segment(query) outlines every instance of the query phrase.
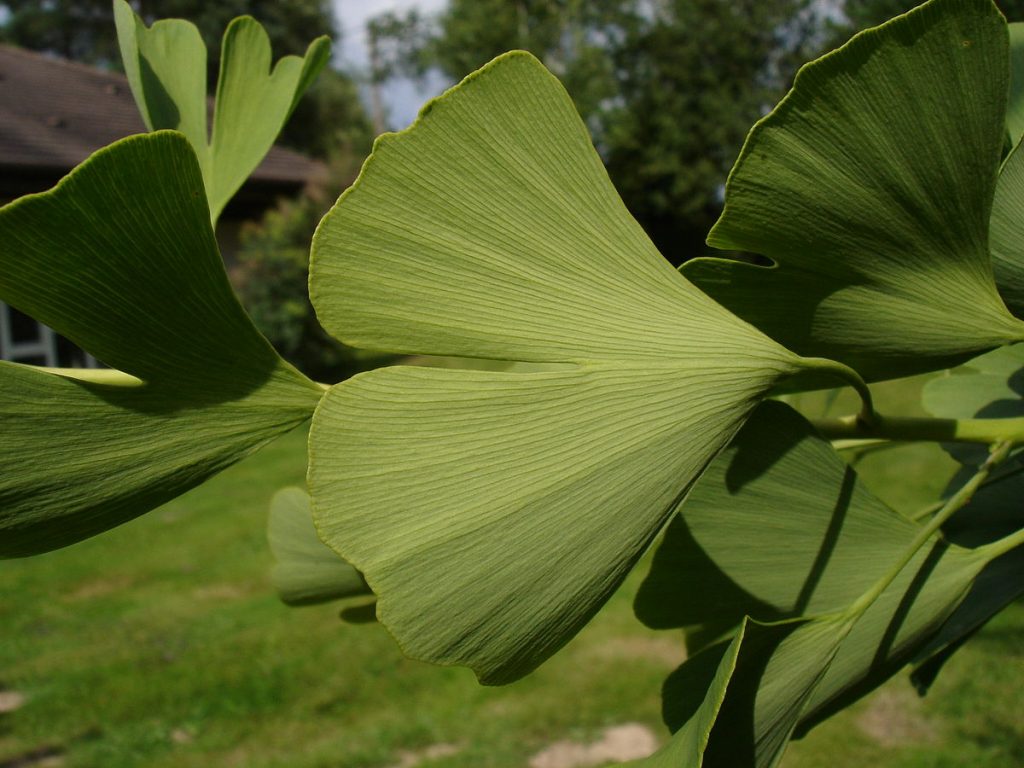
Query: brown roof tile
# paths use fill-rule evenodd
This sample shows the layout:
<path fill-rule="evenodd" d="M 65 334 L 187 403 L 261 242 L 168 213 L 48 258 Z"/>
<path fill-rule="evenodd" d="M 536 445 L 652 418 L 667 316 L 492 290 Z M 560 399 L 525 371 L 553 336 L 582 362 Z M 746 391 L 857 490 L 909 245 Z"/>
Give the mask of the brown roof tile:
<path fill-rule="evenodd" d="M 124 136 L 146 131 L 138 113 L 126 79 L 123 75 L 6 45 L 0 45 L 0 171 L 6 176 L 21 171 L 37 173 L 50 171 L 62 175 L 98 149 Z M 275 146 L 249 180 L 254 185 L 294 185 L 299 188 L 322 173 L 321 164 L 291 150 Z"/>

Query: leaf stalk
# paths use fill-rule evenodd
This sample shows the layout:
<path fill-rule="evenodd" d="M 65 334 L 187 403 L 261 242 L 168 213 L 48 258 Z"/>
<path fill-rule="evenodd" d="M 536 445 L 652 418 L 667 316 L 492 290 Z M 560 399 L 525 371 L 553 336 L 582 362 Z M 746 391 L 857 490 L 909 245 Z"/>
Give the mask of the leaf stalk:
<path fill-rule="evenodd" d="M 945 503 L 942 507 L 918 532 L 897 563 L 867 591 L 851 605 L 847 612 L 853 617 L 867 610 L 890 585 L 924 545 L 936 534 L 950 517 L 969 503 L 975 492 L 986 480 L 994 469 L 1007 458 L 1012 447 L 1011 441 L 1003 441 L 993 445 L 989 457 L 973 476 L 954 494 Z"/>
<path fill-rule="evenodd" d="M 829 419 L 810 419 L 818 431 L 824 438 L 831 440 L 870 440 L 878 439 L 908 442 L 926 441 L 931 442 L 956 442 L 989 444 L 1007 442 L 1013 445 L 1024 444 L 1024 417 L 997 419 L 953 419 L 918 417 L 890 417 L 875 413 L 872 421 L 866 423 L 861 414 Z"/>
<path fill-rule="evenodd" d="M 825 358 L 803 358 L 801 362 L 805 369 L 833 375 L 844 381 L 856 391 L 862 402 L 861 412 L 854 418 L 866 426 L 873 424 L 876 418 L 872 397 L 869 387 L 857 371 L 843 363 Z"/>

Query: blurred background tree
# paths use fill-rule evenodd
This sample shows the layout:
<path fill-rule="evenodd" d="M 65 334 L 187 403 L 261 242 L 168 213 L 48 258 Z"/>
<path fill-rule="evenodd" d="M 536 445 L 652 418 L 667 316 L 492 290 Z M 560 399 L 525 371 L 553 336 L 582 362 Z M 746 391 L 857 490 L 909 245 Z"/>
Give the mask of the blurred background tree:
<path fill-rule="evenodd" d="M 375 47 L 379 76 L 418 75 L 435 68 L 454 81 L 501 53 L 514 47 L 532 51 L 562 80 L 591 131 L 612 178 L 627 206 L 666 256 L 677 263 L 707 251 L 703 239 L 720 212 L 724 180 L 750 126 L 783 94 L 797 65 L 820 44 L 821 23 L 812 0 L 452 0 L 436 19 L 414 13 L 376 17 L 370 24 L 371 46 Z"/>
<path fill-rule="evenodd" d="M 237 260 L 230 270 L 232 282 L 248 312 L 261 331 L 273 344 L 280 354 L 316 381 L 333 383 L 359 371 L 379 364 L 388 357 L 346 347 L 327 334 L 319 324 L 308 294 L 308 271 L 311 237 L 319 221 L 354 179 L 364 152 L 345 152 L 332 153 L 325 183 L 307 190 L 305 194 L 293 200 L 283 200 L 259 221 L 243 226 Z"/>
<path fill-rule="evenodd" d="M 799 65 L 848 39 L 854 32 L 881 22 L 920 3 L 914 0 L 552 0 L 450 0 L 445 10 L 432 18 L 415 12 L 377 15 L 369 24 L 373 82 L 396 76 L 421 77 L 428 71 L 439 71 L 453 83 L 507 49 L 520 48 L 533 52 L 563 81 L 590 130 L 611 177 L 627 205 L 664 255 L 677 264 L 708 252 L 704 237 L 721 212 L 725 179 L 752 124 L 771 109 L 788 88 Z M 997 0 L 1011 21 L 1024 18 L 1024 0 Z"/>
<path fill-rule="evenodd" d="M 829 42 L 831 47 L 842 43 L 858 30 L 880 24 L 894 16 L 906 12 L 921 2 L 913 0 L 847 0 L 843 4 L 843 19 L 834 26 L 834 33 Z M 1024 0 L 995 0 L 996 4 L 1011 23 L 1024 21 Z"/>

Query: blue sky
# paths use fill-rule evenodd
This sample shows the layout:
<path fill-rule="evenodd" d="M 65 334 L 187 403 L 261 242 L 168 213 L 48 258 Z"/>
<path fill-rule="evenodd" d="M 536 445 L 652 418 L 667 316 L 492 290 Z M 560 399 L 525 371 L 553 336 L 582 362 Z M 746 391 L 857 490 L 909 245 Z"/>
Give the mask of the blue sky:
<path fill-rule="evenodd" d="M 371 17 L 387 11 L 404 12 L 415 8 L 426 14 L 436 12 L 444 8 L 447 0 L 333 0 L 334 9 L 343 31 L 340 64 L 347 70 L 355 72 L 365 71 L 367 66 L 367 48 L 365 34 L 365 22 Z M 383 98 L 388 109 L 389 127 L 395 129 L 403 128 L 414 119 L 422 102 L 438 94 L 447 84 L 438 78 L 430 78 L 425 84 L 417 84 L 402 80 L 389 83 L 383 91 Z"/>

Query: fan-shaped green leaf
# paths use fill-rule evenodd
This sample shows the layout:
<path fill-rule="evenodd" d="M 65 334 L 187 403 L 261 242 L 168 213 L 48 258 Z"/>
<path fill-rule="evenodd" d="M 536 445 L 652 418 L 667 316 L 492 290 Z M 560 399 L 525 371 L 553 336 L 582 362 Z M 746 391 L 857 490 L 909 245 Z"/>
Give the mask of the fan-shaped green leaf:
<path fill-rule="evenodd" d="M 986 418 L 1024 418 L 1024 346 L 1016 345 L 998 349 L 972 360 L 968 364 L 929 381 L 922 389 L 922 407 L 936 417 L 951 419 Z M 986 447 L 981 445 L 950 443 L 943 446 L 951 456 L 969 468 L 952 479 L 954 491 L 987 457 Z M 998 468 L 992 480 L 1019 467 L 1019 456 Z M 1008 486 L 1024 489 L 1019 483 L 1012 483 Z"/>
<path fill-rule="evenodd" d="M 678 693 L 675 712 L 683 723 L 675 732 L 667 744 L 648 758 L 625 764 L 634 768 L 701 768 L 711 729 L 714 724 L 736 665 L 737 657 L 744 635 L 742 626 L 729 642 L 720 644 L 693 658 L 691 662 L 681 667 L 673 681 L 673 687 Z"/>
<path fill-rule="evenodd" d="M 1011 152 L 1002 165 L 997 183 L 990 223 L 990 245 L 994 274 L 999 290 L 1007 305 L 1018 317 L 1024 315 L 1024 152 L 1018 144 Z"/>
<path fill-rule="evenodd" d="M 887 571 L 913 537 L 917 527 L 891 510 L 865 488 L 856 475 L 802 417 L 783 403 L 765 402 L 757 410 L 731 444 L 710 466 L 687 500 L 684 513 L 673 519 L 636 598 L 636 613 L 643 623 L 656 628 L 700 626 L 715 627 L 718 633 L 733 628 L 746 615 L 764 621 L 833 612 L 844 608 Z M 701 590 L 686 590 L 686 600 L 678 599 L 682 584 L 699 584 Z"/>
<path fill-rule="evenodd" d="M 207 138 L 206 49 L 195 25 L 183 20 L 161 20 L 148 29 L 125 0 L 115 0 L 115 17 L 122 56 L 131 89 L 145 121 L 150 130 L 165 128 L 180 130 L 189 138 L 200 160 L 212 218 L 215 223 L 225 205 L 268 152 L 300 98 L 330 57 L 330 42 L 325 36 L 311 42 L 304 57 L 285 56 L 272 67 L 270 40 L 260 23 L 247 16 L 234 19 L 224 33 L 212 135 Z"/>
<path fill-rule="evenodd" d="M 740 624 L 747 615 L 765 620 L 805 616 L 823 617 L 796 627 L 777 647 L 771 641 L 768 656 L 748 648 L 761 631 L 752 623 L 711 740 L 705 765 L 773 765 L 791 731 L 802 732 L 883 682 L 919 652 L 953 611 L 992 555 L 948 545 L 937 536 L 917 553 L 873 603 L 858 609 L 850 608 L 898 563 L 917 535 L 918 527 L 891 511 L 861 486 L 856 476 L 803 418 L 781 403 L 768 402 L 758 409 L 727 449 L 709 467 L 669 529 L 637 598 L 637 614 L 646 622 L 660 627 L 700 625 L 708 638 Z M 674 685 L 666 686 L 666 714 L 671 726 L 681 723 L 674 711 Z M 769 638 L 782 630 L 764 630 Z M 712 579 L 704 576 L 710 563 Z"/>
<path fill-rule="evenodd" d="M 23 556 L 62 546 L 126 521 L 188 489 L 309 417 L 320 396 L 319 388 L 281 360 L 251 324 L 230 289 L 210 226 L 199 167 L 187 141 L 176 133 L 164 132 L 126 139 L 96 154 L 49 192 L 26 197 L 0 209 L 0 299 L 45 323 L 120 372 L 54 372 L 0 362 L 0 416 L 4 437 L 0 447 L 0 556 Z"/>
<path fill-rule="evenodd" d="M 1019 23 L 1008 24 L 1010 45 L 1010 91 L 1006 121 L 1006 127 L 1010 145 L 1014 147 L 1024 136 L 1024 23 Z"/>
<path fill-rule="evenodd" d="M 130 87 L 144 122 L 149 130 L 171 129 L 179 131 L 187 137 L 198 157 L 204 179 L 208 180 L 211 172 L 209 165 L 206 84 L 207 50 L 197 27 L 190 22 L 180 19 L 166 19 L 155 22 L 149 29 L 125 0 L 114 0 L 114 13 L 121 56 Z"/>
<path fill-rule="evenodd" d="M 215 218 L 270 149 L 300 98 L 329 59 L 331 46 L 328 37 L 319 37 L 309 45 L 304 57 L 286 56 L 273 65 L 270 41 L 265 29 L 250 16 L 233 19 L 224 34 L 213 127 L 209 150 L 212 169 L 212 184 L 208 187 L 211 211 Z"/>
<path fill-rule="evenodd" d="M 668 518 L 690 484 L 776 380 L 812 363 L 800 360 L 709 300 L 662 259 L 618 198 L 564 89 L 532 56 L 518 52 L 501 57 L 426 108 L 409 132 L 380 138 L 358 181 L 324 220 L 314 241 L 310 290 L 323 326 L 350 345 L 396 351 L 547 363 L 548 371 L 514 372 L 389 368 L 363 374 L 333 387 L 318 411 L 311 434 L 310 485 L 318 528 L 325 541 L 363 572 L 379 598 L 379 615 L 412 657 L 472 666 L 484 682 L 504 682 L 523 675 L 560 647 L 604 602 Z"/>
<path fill-rule="evenodd" d="M 312 518 L 312 509 L 308 493 L 299 488 L 291 487 L 278 490 L 271 503 L 268 527 L 268 538 L 272 552 L 277 562 L 272 572 L 272 582 L 281 600 L 290 605 L 303 605 L 327 602 L 346 597 L 370 594 L 369 590 L 359 572 L 343 560 L 319 539 Z"/>
<path fill-rule="evenodd" d="M 722 259 L 697 259 L 683 266 L 684 273 L 717 300 L 796 352 L 842 360 L 869 378 L 890 378 L 913 372 L 946 367 L 978 351 L 1024 338 L 1024 324 L 1008 313 L 994 286 L 988 246 L 989 216 L 1004 137 L 1003 120 L 1006 107 L 1008 46 L 1005 20 L 990 0 L 934 0 L 875 29 L 861 33 L 840 49 L 803 68 L 786 98 L 752 130 L 727 183 L 725 211 L 707 239 L 712 246 L 758 252 L 777 263 L 770 269 Z"/>
<path fill-rule="evenodd" d="M 914 658 L 914 669 L 911 678 L 920 693 L 925 693 L 937 677 L 945 662 L 991 619 L 1012 603 L 1024 597 L 1024 549 L 1016 549 L 993 561 L 981 572 L 962 602 L 927 644 Z"/>

